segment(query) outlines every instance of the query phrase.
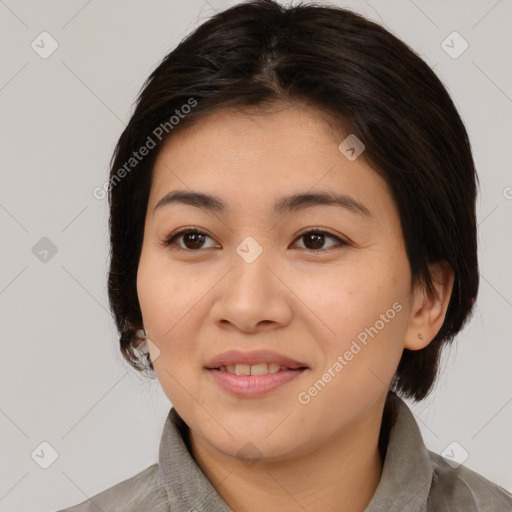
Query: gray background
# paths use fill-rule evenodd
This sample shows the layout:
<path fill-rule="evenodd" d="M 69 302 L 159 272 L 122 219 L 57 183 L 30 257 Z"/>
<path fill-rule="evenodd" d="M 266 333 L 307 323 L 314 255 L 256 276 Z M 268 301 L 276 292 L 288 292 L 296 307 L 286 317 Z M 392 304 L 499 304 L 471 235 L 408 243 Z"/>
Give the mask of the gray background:
<path fill-rule="evenodd" d="M 0 271 L 1 342 L 0 381 L 0 511 L 49 511 L 80 502 L 156 462 L 161 430 L 170 405 L 157 381 L 148 382 L 125 365 L 118 351 L 116 333 L 107 308 L 106 277 L 108 259 L 107 202 L 93 198 L 92 190 L 107 180 L 109 159 L 116 141 L 131 114 L 133 101 L 144 79 L 166 53 L 192 29 L 216 11 L 237 3 L 225 1 L 30 1 L 0 0 L 0 41 L 2 50 L 0 75 L 2 184 L 0 195 L 0 219 L 2 234 L 2 260 Z M 511 0 L 335 1 L 331 3 L 357 10 L 388 28 L 406 42 L 432 66 L 448 88 L 468 128 L 481 181 L 478 209 L 482 285 L 474 318 L 445 355 L 443 373 L 430 399 L 413 407 L 428 447 L 440 453 L 455 440 L 469 455 L 464 464 L 512 491 L 512 432 L 511 258 L 510 215 L 512 206 L 511 147 Z M 457 59 L 447 54 L 441 43 L 456 30 L 470 45 Z M 48 31 L 60 46 L 45 60 L 31 48 L 32 40 L 49 50 L 50 40 L 40 43 L 42 31 Z M 50 451 L 39 446 L 46 440 L 59 454 L 48 470 L 39 467 Z M 460 40 L 447 39 L 453 52 L 462 49 Z M 37 448 L 43 454 L 37 464 L 30 454 Z M 58 251 L 53 255 L 48 243 L 47 237 Z"/>

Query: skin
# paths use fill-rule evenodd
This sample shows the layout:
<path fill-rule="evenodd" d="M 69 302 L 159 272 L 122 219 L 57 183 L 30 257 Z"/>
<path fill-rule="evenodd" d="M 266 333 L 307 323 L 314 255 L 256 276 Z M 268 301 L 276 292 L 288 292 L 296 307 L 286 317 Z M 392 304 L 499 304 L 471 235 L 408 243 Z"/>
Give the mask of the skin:
<path fill-rule="evenodd" d="M 431 342 L 443 323 L 453 283 L 453 275 L 447 264 L 432 265 L 437 291 L 432 297 L 421 287 L 413 288 L 398 212 L 385 181 L 364 161 L 364 154 L 351 162 L 337 147 L 348 134 L 335 129 L 313 108 L 297 104 L 284 104 L 265 112 L 221 110 L 175 133 L 166 142 L 155 162 L 137 278 L 138 295 L 154 367 L 164 392 L 190 428 L 191 454 L 227 504 L 236 512 L 260 511 L 363 511 L 375 493 L 382 471 L 378 440 L 386 395 L 404 348 L 419 350 Z M 309 369 L 297 378 L 260 398 L 236 398 L 219 388 L 204 367 L 217 354 L 233 348 L 243 350 L 270 349 L 307 364 Z M 277 216 L 271 210 L 275 200 L 293 193 L 321 191 L 345 193 L 365 205 L 371 215 L 365 216 L 337 206 L 319 205 Z M 396 302 L 403 307 L 308 404 L 299 403 L 298 394 L 308 390 L 350 347 L 357 335 L 376 322 Z M 199 191 L 221 197 L 231 210 L 220 214 L 186 204 L 172 204 L 154 211 L 156 203 L 167 193 L 177 189 Z M 240 257 L 235 249 L 249 235 L 262 247 L 262 253 L 250 264 Z M 183 235 L 167 248 L 161 243 L 178 229 L 187 225 L 207 234 L 202 245 Z M 316 247 L 310 237 L 297 235 L 304 228 L 326 229 L 349 244 L 344 246 L 328 235 Z M 239 453 L 249 441 L 258 450 L 253 465 L 245 463 Z"/>

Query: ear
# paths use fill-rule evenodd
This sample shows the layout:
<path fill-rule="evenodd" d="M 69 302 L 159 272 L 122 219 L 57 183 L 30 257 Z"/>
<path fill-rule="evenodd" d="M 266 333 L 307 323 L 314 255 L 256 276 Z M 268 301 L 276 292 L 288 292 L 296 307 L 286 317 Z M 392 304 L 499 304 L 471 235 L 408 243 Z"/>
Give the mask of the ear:
<path fill-rule="evenodd" d="M 429 270 L 432 277 L 432 281 L 433 291 L 427 291 L 424 286 L 418 285 L 413 292 L 413 296 L 410 321 L 405 338 L 404 347 L 410 350 L 419 350 L 427 346 L 437 334 L 441 328 L 444 321 L 453 288 L 454 278 L 454 273 L 449 264 L 445 261 L 440 261 L 435 263 L 429 264 Z"/>

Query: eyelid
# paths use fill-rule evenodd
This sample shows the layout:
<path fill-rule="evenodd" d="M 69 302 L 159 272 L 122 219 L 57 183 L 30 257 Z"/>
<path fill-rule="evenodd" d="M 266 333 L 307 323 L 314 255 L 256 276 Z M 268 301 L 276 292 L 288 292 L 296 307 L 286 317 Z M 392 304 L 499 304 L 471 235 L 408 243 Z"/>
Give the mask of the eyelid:
<path fill-rule="evenodd" d="M 316 227 L 309 227 L 299 231 L 295 237 L 294 244 L 299 239 L 305 235 L 312 233 L 325 235 L 334 239 L 337 240 L 338 244 L 337 246 L 333 246 L 323 249 L 316 250 L 304 248 L 305 249 L 300 248 L 300 250 L 308 252 L 314 254 L 320 254 L 329 252 L 334 249 L 341 247 L 345 247 L 353 244 L 347 237 L 343 237 L 337 234 L 326 228 Z"/>
<path fill-rule="evenodd" d="M 298 237 L 303 236 L 306 234 L 313 233 L 318 233 L 325 234 L 338 239 L 339 241 L 344 242 L 348 244 L 348 240 L 346 240 L 340 235 L 326 228 L 318 227 L 308 227 L 300 231 L 296 234 L 296 238 L 300 238 Z"/>
<path fill-rule="evenodd" d="M 174 231 L 170 236 L 159 242 L 159 244 L 165 247 L 170 246 L 174 241 L 177 238 L 181 235 L 188 232 L 193 232 L 198 234 L 205 235 L 215 241 L 214 237 L 204 230 L 198 228 L 194 226 L 185 226 Z M 200 250 L 195 251 L 188 249 L 184 249 L 180 247 L 177 247 L 176 250 L 180 250 L 188 252 L 199 252 Z"/>
<path fill-rule="evenodd" d="M 301 237 L 310 233 L 321 234 L 331 237 L 337 240 L 339 246 L 345 247 L 353 243 L 325 228 L 315 227 L 307 227 L 295 234 L 294 243 Z M 187 226 L 180 228 L 174 232 L 168 237 L 158 243 L 165 247 L 169 246 L 181 235 L 185 233 L 192 232 L 209 237 L 210 238 L 215 241 L 215 238 L 205 231 L 194 226 Z M 313 253 L 325 253 L 337 246 L 318 250 L 304 248 L 299 250 L 307 251 Z M 192 253 L 193 252 L 199 252 L 205 249 L 199 249 L 195 250 L 189 249 L 184 249 L 178 246 L 174 250 Z"/>

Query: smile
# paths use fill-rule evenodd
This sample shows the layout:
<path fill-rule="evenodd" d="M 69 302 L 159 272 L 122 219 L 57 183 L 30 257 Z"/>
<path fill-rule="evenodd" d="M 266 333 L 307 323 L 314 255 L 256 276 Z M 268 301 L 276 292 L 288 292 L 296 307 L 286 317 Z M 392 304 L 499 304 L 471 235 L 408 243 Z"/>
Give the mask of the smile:
<path fill-rule="evenodd" d="M 215 369 L 207 369 L 214 383 L 224 391 L 235 397 L 242 398 L 255 398 L 262 397 L 279 388 L 285 384 L 292 382 L 304 373 L 308 369 L 304 368 L 293 369 L 264 364 L 253 365 L 230 365 L 226 367 Z"/>
<path fill-rule="evenodd" d="M 291 369 L 283 365 L 282 367 L 279 363 L 260 363 L 251 365 L 247 364 L 233 364 L 225 366 L 225 365 L 219 367 L 218 370 L 238 375 L 264 375 L 270 373 L 276 373 L 280 371 L 286 371 Z"/>

